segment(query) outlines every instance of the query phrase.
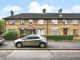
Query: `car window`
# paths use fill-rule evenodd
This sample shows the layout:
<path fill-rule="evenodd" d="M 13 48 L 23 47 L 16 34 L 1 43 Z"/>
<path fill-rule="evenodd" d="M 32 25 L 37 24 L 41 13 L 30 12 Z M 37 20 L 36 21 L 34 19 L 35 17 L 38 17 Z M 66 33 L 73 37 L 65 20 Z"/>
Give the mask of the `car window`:
<path fill-rule="evenodd" d="M 33 39 L 39 39 L 39 37 L 37 36 L 33 36 Z"/>
<path fill-rule="evenodd" d="M 32 36 L 28 36 L 28 37 L 25 38 L 27 39 L 33 39 L 33 37 Z"/>

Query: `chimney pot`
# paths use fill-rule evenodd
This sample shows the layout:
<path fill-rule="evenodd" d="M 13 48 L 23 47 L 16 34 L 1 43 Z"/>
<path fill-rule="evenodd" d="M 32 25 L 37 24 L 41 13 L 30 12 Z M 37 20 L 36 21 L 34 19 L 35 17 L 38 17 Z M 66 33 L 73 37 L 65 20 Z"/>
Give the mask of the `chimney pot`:
<path fill-rule="evenodd" d="M 59 13 L 61 14 L 62 13 L 62 9 L 59 9 L 58 12 Z"/>
<path fill-rule="evenodd" d="M 14 15 L 14 11 L 12 9 L 10 13 L 11 13 L 11 17 L 12 16 Z"/>
<path fill-rule="evenodd" d="M 43 13 L 46 13 L 46 9 L 43 9 Z"/>

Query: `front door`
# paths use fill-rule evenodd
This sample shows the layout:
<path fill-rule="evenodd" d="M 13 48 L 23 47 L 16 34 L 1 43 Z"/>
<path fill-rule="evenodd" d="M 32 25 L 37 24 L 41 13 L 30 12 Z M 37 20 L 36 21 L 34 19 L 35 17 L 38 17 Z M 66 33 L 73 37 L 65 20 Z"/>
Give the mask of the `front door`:
<path fill-rule="evenodd" d="M 78 30 L 77 29 L 73 29 L 73 35 L 77 36 L 78 34 Z"/>
<path fill-rule="evenodd" d="M 67 31 L 68 29 L 67 28 L 63 28 L 63 35 L 67 35 Z"/>

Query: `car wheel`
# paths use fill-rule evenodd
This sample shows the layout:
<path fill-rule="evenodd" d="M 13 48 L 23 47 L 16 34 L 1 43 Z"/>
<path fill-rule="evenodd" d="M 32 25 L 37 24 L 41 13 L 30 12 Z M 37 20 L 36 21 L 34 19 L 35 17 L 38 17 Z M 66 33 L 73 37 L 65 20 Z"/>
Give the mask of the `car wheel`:
<path fill-rule="evenodd" d="M 40 43 L 40 48 L 45 48 L 46 46 L 46 44 L 44 43 Z"/>
<path fill-rule="evenodd" d="M 16 43 L 16 47 L 19 48 L 23 47 L 22 46 L 22 43 Z"/>

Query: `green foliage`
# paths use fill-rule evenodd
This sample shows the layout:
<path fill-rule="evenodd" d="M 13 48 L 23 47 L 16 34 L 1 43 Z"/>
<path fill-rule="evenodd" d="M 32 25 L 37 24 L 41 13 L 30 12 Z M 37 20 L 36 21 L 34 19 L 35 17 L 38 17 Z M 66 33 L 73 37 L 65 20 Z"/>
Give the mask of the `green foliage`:
<path fill-rule="evenodd" d="M 47 36 L 46 35 L 47 39 L 54 40 L 72 40 L 73 39 L 73 35 L 50 35 L 52 36 Z"/>
<path fill-rule="evenodd" d="M 16 31 L 8 31 L 4 33 L 4 38 L 7 40 L 14 40 L 18 38 L 18 35 Z"/>
<path fill-rule="evenodd" d="M 21 33 L 20 38 L 27 36 L 27 34 L 22 34 Z"/>

